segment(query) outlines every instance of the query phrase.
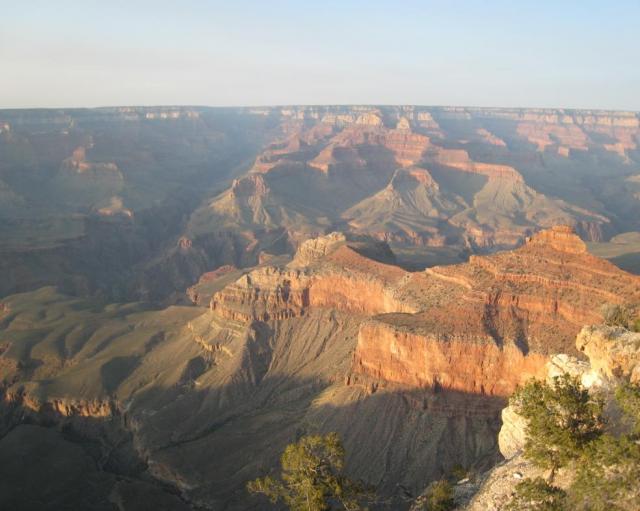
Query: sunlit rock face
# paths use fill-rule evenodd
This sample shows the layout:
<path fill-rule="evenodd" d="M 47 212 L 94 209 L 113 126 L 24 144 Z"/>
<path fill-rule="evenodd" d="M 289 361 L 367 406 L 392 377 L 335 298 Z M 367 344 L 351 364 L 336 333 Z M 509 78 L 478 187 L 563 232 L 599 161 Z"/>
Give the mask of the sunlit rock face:
<path fill-rule="evenodd" d="M 622 328 L 610 327 L 585 327 L 576 338 L 576 348 L 588 357 L 594 379 L 612 382 L 629 381 L 634 384 L 640 382 L 640 333 L 631 332 Z"/>
<path fill-rule="evenodd" d="M 622 328 L 597 325 L 582 327 L 575 340 L 577 350 L 587 356 L 587 362 L 565 354 L 557 354 L 551 357 L 538 378 L 552 382 L 554 378 L 567 374 L 578 379 L 585 388 L 598 392 L 608 403 L 614 400 L 613 392 L 616 386 L 625 383 L 637 383 L 640 378 L 640 333 L 631 332 Z M 509 406 L 502 411 L 502 426 L 499 436 L 499 444 L 501 453 L 505 458 L 509 459 L 522 452 L 526 438 L 526 422 Z M 615 429 L 617 418 L 609 426 Z"/>
<path fill-rule="evenodd" d="M 229 319 L 249 321 L 298 317 L 318 307 L 374 316 L 360 326 L 352 368 L 353 375 L 414 387 L 440 388 L 491 396 L 509 396 L 520 383 L 544 373 L 548 354 L 564 349 L 574 353 L 573 340 L 583 324 L 601 321 L 599 307 L 606 303 L 621 303 L 638 298 L 640 280 L 589 254 L 584 244 L 569 227 L 558 226 L 533 236 L 519 249 L 490 256 L 475 256 L 466 264 L 433 268 L 421 273 L 404 272 L 397 267 L 365 259 L 351 248 L 344 235 L 334 234 L 304 243 L 287 268 L 262 268 L 249 273 L 216 294 L 211 301 L 211 310 Z"/>
<path fill-rule="evenodd" d="M 480 334 L 476 340 L 467 335 L 438 335 L 414 333 L 381 321 L 365 323 L 360 329 L 354 363 L 354 371 L 381 380 L 419 388 L 427 387 L 442 390 L 452 390 L 471 394 L 506 397 L 512 393 L 516 386 L 530 378 L 541 375 L 546 362 L 545 355 L 535 353 L 525 354 L 513 343 L 501 348 L 489 339 L 483 340 Z"/>

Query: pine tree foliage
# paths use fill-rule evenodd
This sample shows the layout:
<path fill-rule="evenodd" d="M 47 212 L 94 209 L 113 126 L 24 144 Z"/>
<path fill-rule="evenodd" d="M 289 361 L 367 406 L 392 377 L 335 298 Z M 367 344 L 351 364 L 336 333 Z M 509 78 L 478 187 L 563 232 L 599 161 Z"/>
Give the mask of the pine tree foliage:
<path fill-rule="evenodd" d="M 287 446 L 281 458 L 282 474 L 279 480 L 268 476 L 249 482 L 247 486 L 250 493 L 266 495 L 272 503 L 283 501 L 291 511 L 323 511 L 335 509 L 350 511 L 358 511 L 364 509 L 361 505 L 372 497 L 370 492 L 361 484 L 352 481 L 342 474 L 345 452 L 336 432 L 325 435 L 311 435 L 303 437 L 297 442 Z"/>
<path fill-rule="evenodd" d="M 518 411 L 528 422 L 524 455 L 537 466 L 551 469 L 551 481 L 557 468 L 569 466 L 576 476 L 566 492 L 541 478 L 524 480 L 518 485 L 508 509 L 512 511 L 640 511 L 640 401 L 640 385 L 623 384 L 616 389 L 616 398 L 623 416 L 619 424 L 628 426 L 628 433 L 611 434 L 603 432 L 602 402 L 591 397 L 575 378 L 564 375 L 554 380 L 552 385 L 537 381 L 531 382 L 516 392 L 511 401 Z"/>
<path fill-rule="evenodd" d="M 524 448 L 524 456 L 542 468 L 551 469 L 552 473 L 569 462 L 578 458 L 587 444 L 597 438 L 602 434 L 605 423 L 602 413 L 604 404 L 599 400 L 592 397 L 587 390 L 583 388 L 578 379 L 565 374 L 554 379 L 552 385 L 535 380 L 518 389 L 510 401 L 516 412 L 527 420 L 526 441 Z"/>
<path fill-rule="evenodd" d="M 567 508 L 567 496 L 565 491 L 548 483 L 545 479 L 540 477 L 533 479 L 525 479 L 517 484 L 514 497 L 507 507 L 507 511 L 565 511 Z"/>

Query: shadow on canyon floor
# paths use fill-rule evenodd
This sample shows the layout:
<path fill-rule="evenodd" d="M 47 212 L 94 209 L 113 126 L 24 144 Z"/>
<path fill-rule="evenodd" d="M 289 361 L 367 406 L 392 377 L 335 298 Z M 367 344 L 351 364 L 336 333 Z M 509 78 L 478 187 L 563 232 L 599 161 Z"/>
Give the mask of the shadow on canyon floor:
<path fill-rule="evenodd" d="M 24 511 L 63 510 L 114 511 L 120 509 L 134 510 L 187 511 L 193 508 L 183 501 L 176 489 L 153 478 L 147 473 L 147 465 L 135 449 L 133 435 L 127 428 L 124 417 L 118 415 L 102 418 L 74 416 L 67 417 L 49 407 L 36 412 L 22 405 L 4 403 L 0 408 L 0 461 L 0 508 Z"/>
<path fill-rule="evenodd" d="M 361 382 L 347 384 L 314 378 L 266 376 L 260 380 L 198 390 L 192 382 L 173 388 L 154 388 L 136 395 L 127 412 L 104 418 L 66 417 L 49 409 L 36 413 L 19 405 L 3 406 L 3 436 L 0 440 L 0 456 L 10 461 L 1 468 L 0 504 L 12 509 L 119 509 L 150 509 L 149 501 L 158 509 L 202 508 L 228 511 L 268 509 L 266 500 L 250 497 L 245 490 L 246 481 L 265 474 L 276 474 L 279 456 L 286 445 L 309 433 L 337 431 L 345 444 L 347 474 L 373 485 L 388 504 L 377 509 L 406 509 L 408 497 L 417 495 L 428 483 L 459 465 L 482 472 L 498 461 L 497 436 L 504 399 L 444 390 L 408 390 Z"/>

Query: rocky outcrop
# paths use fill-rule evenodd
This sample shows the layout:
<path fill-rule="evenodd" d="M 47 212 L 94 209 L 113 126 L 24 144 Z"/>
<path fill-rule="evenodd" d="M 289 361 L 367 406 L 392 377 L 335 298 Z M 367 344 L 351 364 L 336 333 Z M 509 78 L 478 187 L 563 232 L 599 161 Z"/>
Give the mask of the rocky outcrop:
<path fill-rule="evenodd" d="M 414 388 L 442 389 L 479 395 L 506 397 L 528 378 L 542 376 L 550 354 L 560 349 L 570 349 L 576 334 L 585 321 L 598 321 L 600 305 L 608 302 L 621 303 L 637 297 L 638 279 L 587 253 L 584 245 L 568 227 L 557 227 L 534 236 L 519 250 L 483 257 L 475 256 L 466 264 L 434 268 L 422 273 L 408 273 L 397 267 L 373 261 L 357 253 L 343 235 L 336 233 L 303 243 L 291 263 L 284 267 L 265 267 L 253 271 L 216 293 L 211 300 L 211 310 L 223 317 L 244 322 L 278 320 L 303 316 L 312 310 L 327 309 L 366 316 L 376 316 L 361 324 L 351 370 L 353 381 L 363 380 L 383 382 Z"/>
<path fill-rule="evenodd" d="M 346 243 L 347 237 L 342 233 L 336 231 L 325 236 L 322 236 L 304 241 L 297 249 L 291 265 L 302 267 L 307 266 L 322 259 L 322 258 L 342 245 Z"/>
<path fill-rule="evenodd" d="M 347 245 L 344 235 L 334 233 L 302 244 L 289 266 L 282 268 L 268 266 L 254 270 L 212 296 L 210 309 L 226 318 L 248 322 L 256 320 L 263 321 L 282 319 L 300 316 L 310 309 L 319 308 L 334 309 L 344 312 L 369 315 L 402 310 L 410 310 L 410 306 L 399 301 L 394 296 L 392 283 L 404 274 L 402 270 L 366 258 Z"/>
<path fill-rule="evenodd" d="M 613 431 L 620 429 L 618 409 L 613 404 L 614 400 L 613 391 L 617 384 L 638 381 L 636 368 L 640 366 L 640 335 L 620 328 L 599 325 L 584 327 L 576 338 L 576 347 L 588 357 L 588 362 L 565 354 L 554 355 L 548 363 L 542 377 L 550 381 L 555 377 L 567 373 L 580 379 L 584 387 L 596 392 L 605 402 L 605 414 L 608 418 L 607 428 Z M 485 475 L 478 492 L 464 509 L 468 511 L 479 511 L 487 509 L 504 510 L 511 499 L 514 483 L 525 477 L 536 477 L 544 475 L 544 471 L 523 458 L 522 452 L 526 439 L 526 421 L 509 406 L 502 410 L 502 426 L 499 433 L 498 442 L 501 454 L 508 460 L 500 464 Z M 556 476 L 555 484 L 566 487 L 573 477 L 565 471 Z"/>
<path fill-rule="evenodd" d="M 619 381 L 629 381 L 634 384 L 640 382 L 640 333 L 634 333 L 619 327 L 585 327 L 576 338 L 576 348 L 588 357 L 592 373 L 598 379 L 614 382 Z"/>
<path fill-rule="evenodd" d="M 502 424 L 498 438 L 498 443 L 500 452 L 506 459 L 510 459 L 521 453 L 526 440 L 526 431 L 527 423 L 525 419 L 516 412 L 513 407 L 507 406 L 502 410 L 501 415 Z"/>
<path fill-rule="evenodd" d="M 18 386 L 6 390 L 3 397 L 3 403 L 10 406 L 19 406 L 30 412 L 46 417 L 53 417 L 57 416 L 67 418 L 78 417 L 103 419 L 120 414 L 117 403 L 111 399 L 88 399 L 57 397 L 59 398 L 42 398 L 33 393 L 31 389 Z"/>
<path fill-rule="evenodd" d="M 545 230 L 526 240 L 527 244 L 532 247 L 539 246 L 550 248 L 559 252 L 570 254 L 587 254 L 586 244 L 580 238 L 576 236 L 574 230 L 568 226 L 555 226 L 550 229 Z"/>
<path fill-rule="evenodd" d="M 579 379 L 585 388 L 596 390 L 609 401 L 613 401 L 612 391 L 616 385 L 626 382 L 635 383 L 639 381 L 640 355 L 640 333 L 631 332 L 622 328 L 599 325 L 595 326 L 585 326 L 576 337 L 576 348 L 587 356 L 589 362 L 564 354 L 557 354 L 551 357 L 539 378 L 545 379 L 550 382 L 556 377 L 567 374 Z M 521 453 L 526 438 L 525 434 L 526 422 L 509 406 L 502 411 L 503 424 L 498 438 L 501 453 L 507 460 Z"/>

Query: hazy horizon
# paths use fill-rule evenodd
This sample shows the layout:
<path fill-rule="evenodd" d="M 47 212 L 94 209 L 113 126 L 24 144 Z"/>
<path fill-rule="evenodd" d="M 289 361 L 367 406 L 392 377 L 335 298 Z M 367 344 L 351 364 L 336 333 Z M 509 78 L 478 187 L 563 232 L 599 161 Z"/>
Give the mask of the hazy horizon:
<path fill-rule="evenodd" d="M 0 108 L 59 108 L 129 106 L 176 106 L 391 105 L 640 110 L 640 70 L 633 63 L 639 48 L 636 31 L 640 16 L 640 3 L 625 0 L 606 4 L 599 2 L 551 2 L 425 1 L 329 1 L 317 4 L 276 1 L 267 3 L 248 0 L 233 3 L 184 1 L 179 9 L 168 2 L 139 1 L 133 5 L 122 2 L 31 2 L 22 5 L 4 1 L 0 30 L 0 60 L 4 74 Z"/>
<path fill-rule="evenodd" d="M 399 104 L 353 103 L 329 103 L 307 104 L 245 104 L 215 105 L 207 104 L 148 103 L 150 104 L 111 104 L 88 106 L 34 106 L 0 107 L 0 110 L 66 110 L 136 108 L 203 108 L 220 109 L 271 108 L 290 108 L 311 107 L 316 108 L 347 107 L 370 107 L 374 108 L 411 107 L 431 109 L 446 108 L 513 110 L 553 110 L 576 111 L 591 111 L 633 113 L 640 113 L 640 109 L 601 108 L 595 107 L 535 106 L 511 106 L 489 105 L 484 106 L 457 104 Z"/>

